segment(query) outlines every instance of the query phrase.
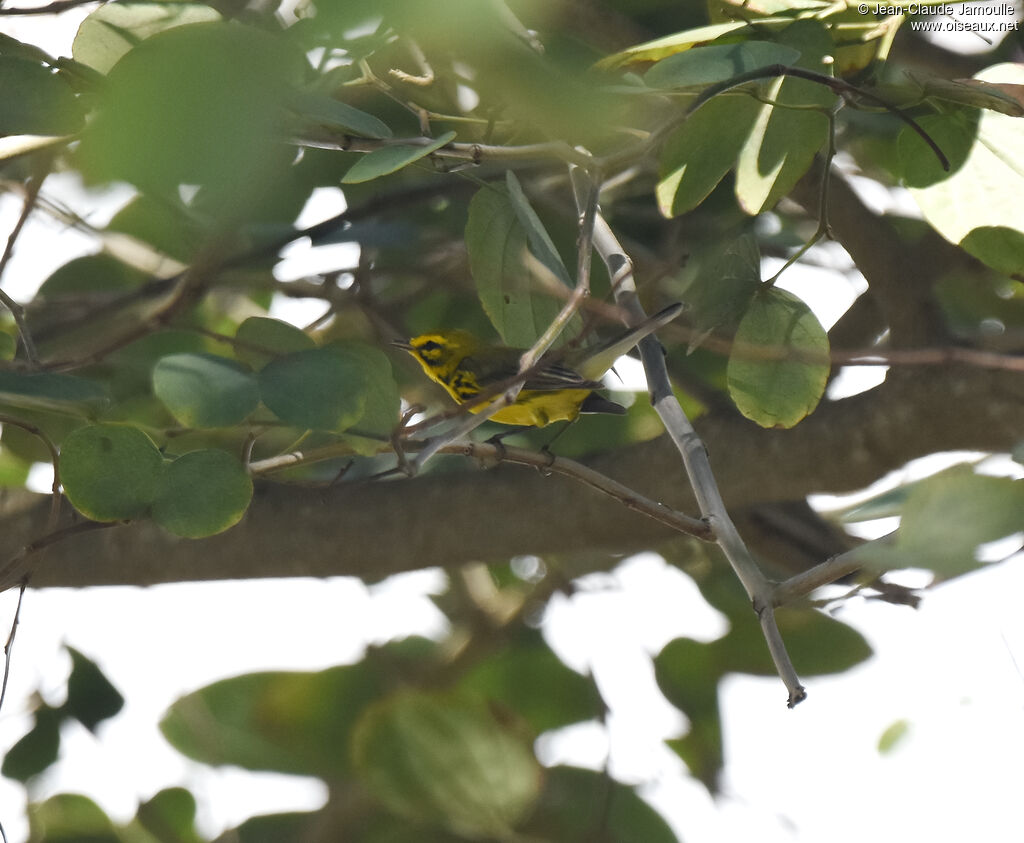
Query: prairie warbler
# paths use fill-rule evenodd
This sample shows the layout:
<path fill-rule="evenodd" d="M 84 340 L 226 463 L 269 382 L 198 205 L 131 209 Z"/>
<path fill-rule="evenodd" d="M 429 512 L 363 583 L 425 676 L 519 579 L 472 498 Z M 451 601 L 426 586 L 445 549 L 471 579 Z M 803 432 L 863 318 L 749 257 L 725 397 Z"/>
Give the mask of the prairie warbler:
<path fill-rule="evenodd" d="M 575 420 L 580 413 L 625 413 L 624 407 L 593 393 L 602 386 L 598 380 L 617 360 L 646 336 L 677 317 L 684 307 L 677 302 L 611 340 L 571 352 L 562 358 L 541 361 L 539 366 L 527 379 L 515 402 L 495 414 L 492 419 L 503 424 L 542 427 L 552 422 Z M 460 404 L 471 402 L 483 392 L 516 376 L 523 349 L 485 343 L 468 331 L 452 330 L 420 335 L 407 341 L 397 341 L 392 344 L 412 354 L 430 378 L 442 386 Z M 471 412 L 480 412 L 490 401 L 471 408 Z"/>

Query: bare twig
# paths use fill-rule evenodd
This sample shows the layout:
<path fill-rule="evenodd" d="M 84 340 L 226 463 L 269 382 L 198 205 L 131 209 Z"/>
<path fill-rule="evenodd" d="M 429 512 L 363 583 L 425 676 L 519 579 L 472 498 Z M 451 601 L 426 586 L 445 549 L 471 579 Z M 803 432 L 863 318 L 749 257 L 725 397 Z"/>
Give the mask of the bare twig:
<path fill-rule="evenodd" d="M 644 339 L 639 345 L 653 405 L 680 453 L 704 520 L 712 529 L 716 539 L 744 587 L 758 616 L 776 668 L 789 693 L 788 706 L 793 707 L 804 699 L 806 694 L 787 654 L 775 622 L 772 585 L 757 566 L 729 516 L 710 467 L 706 450 L 672 391 L 660 343 L 652 336 Z M 616 301 L 628 310 L 632 322 L 637 323 L 646 317 L 637 297 L 631 262 L 603 217 L 598 213 L 595 226 L 594 243 L 612 278 Z M 577 192 L 577 203 L 581 205 L 582 197 Z"/>
<path fill-rule="evenodd" d="M 21 213 L 7 240 L 6 246 L 0 259 L 0 277 L 1 279 L 13 254 L 15 244 L 36 203 L 43 182 L 49 169 L 49 163 L 51 159 L 47 158 L 42 173 L 33 176 L 28 183 Z M 26 356 L 33 367 L 37 367 L 39 362 L 36 349 L 26 321 L 24 308 L 0 288 L 0 302 L 9 309 L 15 321 Z"/>

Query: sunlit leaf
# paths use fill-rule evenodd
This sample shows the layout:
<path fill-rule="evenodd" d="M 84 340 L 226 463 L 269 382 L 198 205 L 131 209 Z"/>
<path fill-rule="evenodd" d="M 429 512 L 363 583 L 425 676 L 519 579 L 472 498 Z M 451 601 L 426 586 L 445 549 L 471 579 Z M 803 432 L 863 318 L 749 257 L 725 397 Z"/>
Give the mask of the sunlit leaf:
<path fill-rule="evenodd" d="M 127 53 L 141 41 L 159 32 L 183 25 L 221 20 L 221 16 L 215 9 L 200 3 L 155 2 L 145 3 L 120 3 L 98 6 L 80 25 L 72 46 L 72 56 L 79 62 L 105 74 Z"/>
<path fill-rule="evenodd" d="M 29 813 L 30 840 L 53 843 L 123 843 L 110 819 L 97 804 L 86 796 L 75 794 L 58 794 L 39 804 L 32 806 Z"/>
<path fill-rule="evenodd" d="M 816 153 L 826 145 L 829 123 L 823 111 L 834 106 L 836 98 L 825 86 L 806 80 L 793 78 L 780 78 L 769 85 L 765 92 L 767 99 L 773 103 L 762 105 L 754 125 L 741 151 L 737 168 L 736 194 L 741 205 L 749 214 L 757 214 L 772 207 L 789 192 L 810 166 Z M 832 38 L 819 22 L 804 20 L 792 24 L 779 35 L 779 41 L 798 49 L 802 55 L 795 65 L 829 76 L 829 65 L 824 62 L 833 49 Z"/>
<path fill-rule="evenodd" d="M 892 753 L 901 744 L 906 740 L 910 730 L 910 723 L 905 719 L 900 719 L 889 725 L 883 732 L 879 738 L 877 748 L 880 755 L 887 755 Z"/>
<path fill-rule="evenodd" d="M 953 163 L 953 174 L 945 173 L 934 155 L 917 135 L 907 128 L 900 134 L 899 147 L 904 179 L 925 217 L 943 236 L 994 268 L 1010 274 L 1024 271 L 1024 204 L 1016 200 L 1024 191 L 1024 120 L 989 110 L 955 109 L 921 118 L 920 124 Z M 976 78 L 982 82 L 1024 84 L 1024 67 L 1018 64 L 1001 64 L 983 70 Z"/>

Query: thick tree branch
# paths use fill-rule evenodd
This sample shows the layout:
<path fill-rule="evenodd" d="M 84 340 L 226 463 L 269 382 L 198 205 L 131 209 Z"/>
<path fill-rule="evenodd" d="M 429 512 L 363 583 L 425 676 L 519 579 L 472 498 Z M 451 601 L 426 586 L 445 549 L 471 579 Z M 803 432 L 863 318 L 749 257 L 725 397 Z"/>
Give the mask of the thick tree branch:
<path fill-rule="evenodd" d="M 532 470 L 502 465 L 496 469 L 427 475 L 398 481 L 314 490 L 280 486 L 261 487 L 243 523 L 223 534 L 200 542 L 174 538 L 149 521 L 86 534 L 49 546 L 44 564 L 33 573 L 32 586 L 77 586 L 245 578 L 349 575 L 376 578 L 429 566 L 455 567 L 468 561 L 500 559 L 517 554 L 574 551 L 590 548 L 629 553 L 651 547 L 673 532 L 568 479 L 543 476 Z M 931 369 L 896 371 L 878 389 L 825 405 L 791 431 L 761 430 L 746 420 L 711 416 L 697 421 L 696 429 L 707 446 L 724 500 L 734 509 L 762 502 L 797 500 L 812 492 L 856 490 L 912 459 L 938 451 L 961 449 L 1005 451 L 1018 442 L 1024 425 L 1024 376 L 1003 370 Z M 591 467 L 679 511 L 695 511 L 695 502 L 680 472 L 664 472 L 664 466 L 676 462 L 673 445 L 664 438 L 591 459 Z M 48 497 L 11 494 L 3 502 L 2 561 L 7 561 L 46 532 Z"/>

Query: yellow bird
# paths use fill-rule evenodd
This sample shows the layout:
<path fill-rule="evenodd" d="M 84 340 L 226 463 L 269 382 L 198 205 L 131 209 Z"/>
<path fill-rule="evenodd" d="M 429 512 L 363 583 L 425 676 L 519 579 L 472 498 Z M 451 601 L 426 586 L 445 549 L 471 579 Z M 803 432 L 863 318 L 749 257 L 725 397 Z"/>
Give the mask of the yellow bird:
<path fill-rule="evenodd" d="M 613 339 L 595 346 L 574 351 L 562 359 L 547 362 L 542 358 L 539 368 L 529 376 L 514 403 L 496 413 L 491 419 L 505 424 L 542 427 L 557 421 L 573 421 L 582 413 L 626 413 L 623 407 L 593 392 L 603 386 L 597 379 L 610 369 L 616 360 L 635 346 L 640 340 L 677 317 L 683 311 L 683 304 L 677 303 L 669 306 Z M 458 404 L 470 403 L 481 393 L 516 376 L 524 349 L 486 343 L 466 330 L 453 330 L 416 336 L 408 341 L 397 341 L 392 344 L 412 354 L 430 378 L 445 388 Z M 473 413 L 479 412 L 492 402 L 488 400 L 470 409 Z"/>

